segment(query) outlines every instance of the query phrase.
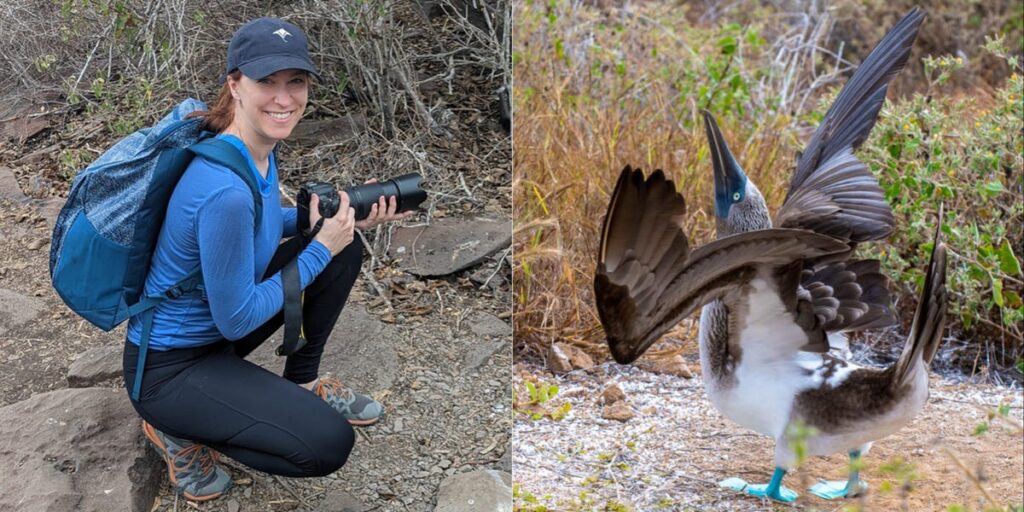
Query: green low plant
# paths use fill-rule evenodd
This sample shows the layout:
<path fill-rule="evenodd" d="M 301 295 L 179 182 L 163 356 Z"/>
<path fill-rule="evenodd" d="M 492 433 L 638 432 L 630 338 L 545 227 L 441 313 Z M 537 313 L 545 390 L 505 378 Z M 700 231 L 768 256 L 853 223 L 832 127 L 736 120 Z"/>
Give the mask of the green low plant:
<path fill-rule="evenodd" d="M 558 386 L 554 384 L 540 383 L 539 386 L 528 379 L 524 384 L 527 391 L 527 399 L 521 402 L 517 400 L 515 391 L 512 396 L 516 411 L 527 415 L 534 420 L 539 420 L 545 417 L 549 417 L 553 420 L 558 421 L 564 418 L 571 409 L 571 404 L 566 402 L 554 407 L 549 403 L 559 392 Z"/>

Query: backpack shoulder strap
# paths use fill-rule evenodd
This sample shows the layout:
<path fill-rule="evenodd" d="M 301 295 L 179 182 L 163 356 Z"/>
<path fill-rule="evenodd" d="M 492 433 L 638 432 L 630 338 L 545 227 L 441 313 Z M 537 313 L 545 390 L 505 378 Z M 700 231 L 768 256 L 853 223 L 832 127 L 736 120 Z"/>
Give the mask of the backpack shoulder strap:
<path fill-rule="evenodd" d="M 149 340 L 151 333 L 155 307 L 167 299 L 172 299 L 202 288 L 203 277 L 201 271 L 201 267 L 198 267 L 185 276 L 177 283 L 162 294 L 145 297 L 128 309 L 128 316 L 133 316 L 141 314 L 143 323 L 136 368 L 136 377 L 132 387 L 131 398 L 137 402 L 140 398 L 141 385 L 148 347 Z"/>
<path fill-rule="evenodd" d="M 191 152 L 228 168 L 241 178 L 249 187 L 253 195 L 255 208 L 255 228 L 261 224 L 263 204 L 259 187 L 251 171 L 247 160 L 236 147 L 229 142 L 211 137 L 189 147 Z"/>

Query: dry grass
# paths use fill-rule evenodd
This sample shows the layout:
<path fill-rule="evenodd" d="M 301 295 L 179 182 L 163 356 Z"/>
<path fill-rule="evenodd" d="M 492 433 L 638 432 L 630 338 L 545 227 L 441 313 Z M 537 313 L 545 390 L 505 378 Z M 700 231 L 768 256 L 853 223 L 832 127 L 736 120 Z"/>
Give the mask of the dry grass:
<path fill-rule="evenodd" d="M 520 3 L 516 7 L 516 100 L 514 176 L 516 332 L 522 348 L 539 348 L 558 338 L 600 352 L 600 326 L 592 305 L 591 284 L 601 223 L 615 177 L 625 164 L 666 171 L 686 197 L 690 214 L 685 228 L 699 244 L 713 236 L 711 167 L 705 136 L 697 114 L 711 105 L 739 160 L 773 206 L 781 203 L 788 179 L 795 142 L 789 129 L 797 120 L 779 111 L 780 100 L 795 109 L 805 102 L 808 92 L 832 82 L 839 65 L 810 74 L 816 39 L 823 37 L 816 23 L 791 30 L 771 48 L 736 27 L 715 28 L 687 27 L 686 9 L 648 4 L 633 7 L 632 13 Z M 739 43 L 731 57 L 723 52 L 723 38 L 731 38 Z M 788 93 L 774 94 L 783 87 Z"/>

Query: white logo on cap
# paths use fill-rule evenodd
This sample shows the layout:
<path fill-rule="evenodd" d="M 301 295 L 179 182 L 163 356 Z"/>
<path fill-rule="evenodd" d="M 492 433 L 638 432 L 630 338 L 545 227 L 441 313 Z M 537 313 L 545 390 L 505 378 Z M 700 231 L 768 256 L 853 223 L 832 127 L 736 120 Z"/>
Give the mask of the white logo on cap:
<path fill-rule="evenodd" d="M 288 31 L 283 28 L 282 28 L 272 33 L 279 36 L 280 36 L 283 41 L 287 42 L 286 36 L 293 36 Z"/>

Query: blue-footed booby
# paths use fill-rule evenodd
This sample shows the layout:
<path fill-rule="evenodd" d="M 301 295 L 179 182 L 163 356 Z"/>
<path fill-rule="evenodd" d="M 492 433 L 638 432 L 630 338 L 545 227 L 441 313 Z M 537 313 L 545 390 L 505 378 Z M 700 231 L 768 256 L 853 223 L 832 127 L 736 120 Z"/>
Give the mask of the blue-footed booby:
<path fill-rule="evenodd" d="M 803 153 L 799 154 L 787 198 L 773 220 L 761 194 L 735 161 L 712 115 L 704 113 L 714 169 L 717 240 L 691 251 L 681 228 L 686 203 L 660 170 L 647 178 L 627 166 L 620 176 L 604 222 L 595 281 L 597 307 L 613 357 L 620 363 L 632 362 L 669 329 L 702 305 L 699 335 L 701 366 L 708 396 L 719 411 L 731 420 L 776 439 L 775 470 L 768 484 L 752 485 L 732 477 L 721 485 L 783 502 L 793 501 L 798 495 L 782 485 L 783 476 L 797 462 L 789 432 L 794 425 L 810 426 L 814 434 L 805 439 L 807 456 L 845 452 L 857 460 L 874 441 L 895 432 L 919 414 L 927 398 L 928 368 L 942 338 L 946 306 L 945 274 L 946 252 L 937 227 L 925 283 L 904 352 L 896 363 L 886 369 L 860 368 L 831 350 L 840 332 L 892 325 L 897 320 L 890 304 L 888 283 L 877 260 L 848 260 L 856 244 L 886 237 L 894 227 L 892 212 L 875 177 L 852 153 L 867 138 L 884 101 L 889 81 L 904 65 L 924 15 L 914 8 L 882 39 L 837 97 Z M 846 482 L 820 482 L 809 491 L 824 498 L 854 496 L 867 488 L 854 469 Z"/>

